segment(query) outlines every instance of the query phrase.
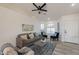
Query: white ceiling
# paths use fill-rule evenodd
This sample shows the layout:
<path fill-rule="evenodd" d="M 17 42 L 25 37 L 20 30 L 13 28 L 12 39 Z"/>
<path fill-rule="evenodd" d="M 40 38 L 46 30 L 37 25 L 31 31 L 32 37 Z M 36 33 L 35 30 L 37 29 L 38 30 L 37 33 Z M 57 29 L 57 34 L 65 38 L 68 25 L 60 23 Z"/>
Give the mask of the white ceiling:
<path fill-rule="evenodd" d="M 26 14 L 32 17 L 40 18 L 45 19 L 46 18 L 47 20 L 48 17 L 52 19 L 56 19 L 55 20 L 61 17 L 61 16 L 75 13 L 79 13 L 79 4 L 74 4 L 76 5 L 72 7 L 71 4 L 72 3 L 47 3 L 47 5 L 43 8 L 48 10 L 45 14 L 45 12 L 40 13 L 42 14 L 38 14 L 37 10 L 36 13 L 34 10 L 34 12 L 31 10 L 35 9 L 35 5 L 34 7 L 33 4 L 29 3 L 17 3 L 13 4 L 9 3 L 10 4 L 0 4 L 0 6 L 2 6 L 13 10 L 21 13 Z M 36 5 L 43 5 L 40 3 L 38 4 Z"/>

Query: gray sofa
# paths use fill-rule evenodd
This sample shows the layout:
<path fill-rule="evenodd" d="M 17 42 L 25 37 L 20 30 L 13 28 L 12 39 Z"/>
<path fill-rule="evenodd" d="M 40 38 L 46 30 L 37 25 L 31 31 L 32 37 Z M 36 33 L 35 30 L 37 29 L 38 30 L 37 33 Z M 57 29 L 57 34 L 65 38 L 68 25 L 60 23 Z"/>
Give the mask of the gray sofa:
<path fill-rule="evenodd" d="M 35 33 L 21 33 L 23 34 L 19 34 L 16 39 L 16 47 L 21 48 L 25 46 L 28 46 L 41 39 L 41 37 Z M 34 38 L 33 36 L 32 38 L 28 35 L 33 34 Z M 24 36 L 24 37 L 23 38 L 23 36 Z"/>

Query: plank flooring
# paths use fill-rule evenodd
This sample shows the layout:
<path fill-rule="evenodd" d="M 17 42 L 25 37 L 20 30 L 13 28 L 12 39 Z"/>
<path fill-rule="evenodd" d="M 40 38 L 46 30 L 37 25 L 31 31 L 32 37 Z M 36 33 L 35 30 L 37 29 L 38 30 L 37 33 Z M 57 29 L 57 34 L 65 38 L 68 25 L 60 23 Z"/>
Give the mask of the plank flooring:
<path fill-rule="evenodd" d="M 60 42 L 55 42 L 56 44 L 55 51 L 54 49 L 53 55 L 79 55 L 79 44 L 70 43 L 66 42 L 64 42 L 58 41 Z"/>

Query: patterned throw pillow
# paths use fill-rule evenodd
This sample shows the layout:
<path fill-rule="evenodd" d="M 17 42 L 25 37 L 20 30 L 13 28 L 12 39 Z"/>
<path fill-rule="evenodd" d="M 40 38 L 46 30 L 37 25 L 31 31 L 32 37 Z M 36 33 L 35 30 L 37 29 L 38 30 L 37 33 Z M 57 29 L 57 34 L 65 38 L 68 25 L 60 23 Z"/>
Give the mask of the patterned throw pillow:
<path fill-rule="evenodd" d="M 24 54 L 25 55 L 34 55 L 34 51 L 30 50 L 29 52 Z"/>
<path fill-rule="evenodd" d="M 31 50 L 31 49 L 27 47 L 24 47 L 20 49 L 19 48 L 18 52 L 23 53 L 25 53 Z"/>
<path fill-rule="evenodd" d="M 27 40 L 27 35 L 23 35 L 20 37 Z"/>
<path fill-rule="evenodd" d="M 29 33 L 29 36 L 32 40 L 34 37 L 33 33 L 32 32 L 30 35 Z"/>

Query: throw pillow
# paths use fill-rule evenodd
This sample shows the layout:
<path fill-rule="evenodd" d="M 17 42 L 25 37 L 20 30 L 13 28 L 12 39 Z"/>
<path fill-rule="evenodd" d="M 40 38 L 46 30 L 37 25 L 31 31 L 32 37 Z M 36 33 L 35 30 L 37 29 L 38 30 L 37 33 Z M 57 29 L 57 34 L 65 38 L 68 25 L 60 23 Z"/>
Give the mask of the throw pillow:
<path fill-rule="evenodd" d="M 23 35 L 20 37 L 27 40 L 27 35 Z"/>
<path fill-rule="evenodd" d="M 33 33 L 34 37 L 36 37 L 36 35 L 37 34 Z"/>
<path fill-rule="evenodd" d="M 27 47 L 24 47 L 20 49 L 19 48 L 18 52 L 24 54 L 31 50 L 31 49 Z"/>
<path fill-rule="evenodd" d="M 32 40 L 34 37 L 34 35 L 32 33 L 30 34 L 29 35 L 29 36 Z"/>
<path fill-rule="evenodd" d="M 30 39 L 29 34 L 27 34 L 27 39 Z"/>
<path fill-rule="evenodd" d="M 23 54 L 26 55 L 34 55 L 34 51 L 32 50 L 28 51 L 30 52 Z"/>

